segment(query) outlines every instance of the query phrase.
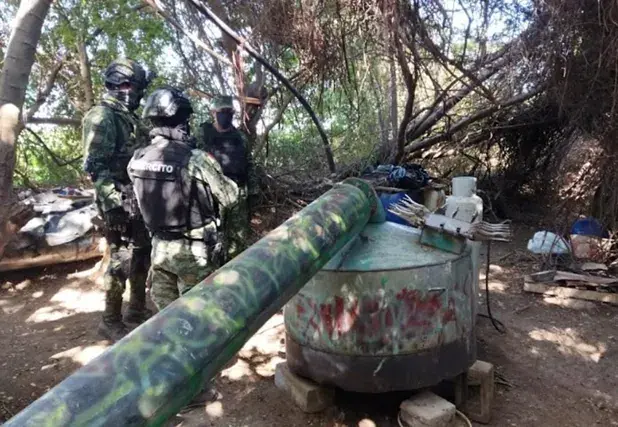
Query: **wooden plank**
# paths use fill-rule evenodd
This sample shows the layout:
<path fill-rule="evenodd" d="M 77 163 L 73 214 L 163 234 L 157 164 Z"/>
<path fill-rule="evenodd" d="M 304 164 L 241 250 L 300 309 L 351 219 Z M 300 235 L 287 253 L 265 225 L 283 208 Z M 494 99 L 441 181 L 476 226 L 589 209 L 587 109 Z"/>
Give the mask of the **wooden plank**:
<path fill-rule="evenodd" d="M 557 271 L 554 277 L 554 281 L 566 280 L 567 281 L 578 281 L 587 282 L 593 284 L 605 285 L 614 284 L 618 283 L 618 279 L 614 278 L 580 274 L 562 271 Z"/>
<path fill-rule="evenodd" d="M 36 252 L 30 251 L 25 251 L 10 257 L 4 257 L 0 262 L 0 272 L 12 271 L 52 265 L 85 260 L 101 257 L 104 252 L 104 244 L 105 240 L 101 237 L 86 236 L 74 241 L 60 246 L 52 247 L 47 247 L 36 250 Z"/>
<path fill-rule="evenodd" d="M 600 263 L 588 262 L 581 265 L 581 270 L 586 271 L 607 271 L 608 267 L 604 264 Z"/>
<path fill-rule="evenodd" d="M 605 277 L 573 273 L 564 271 L 559 271 L 549 270 L 527 275 L 525 278 L 526 281 L 531 282 L 543 283 L 563 281 L 570 282 L 584 283 L 589 286 L 596 286 L 603 287 L 612 285 L 613 286 L 618 285 L 618 279 L 610 277 Z"/>
<path fill-rule="evenodd" d="M 539 294 L 564 297 L 565 298 L 572 298 L 584 300 L 602 302 L 618 305 L 618 294 L 612 293 L 605 293 L 594 291 L 576 289 L 557 286 L 553 286 L 541 283 L 525 282 L 524 285 L 524 291 Z"/>
<path fill-rule="evenodd" d="M 604 284 L 588 282 L 580 281 L 567 280 L 565 281 L 560 281 L 563 286 L 579 288 L 583 287 L 586 288 L 591 288 L 612 289 L 616 287 L 616 284 Z"/>
<path fill-rule="evenodd" d="M 554 277 L 554 281 L 562 280 L 577 281 L 581 281 L 600 284 L 609 284 L 618 283 L 618 279 L 611 277 L 605 277 L 575 273 L 563 271 L 557 271 Z"/>
<path fill-rule="evenodd" d="M 535 282 L 553 282 L 556 274 L 556 270 L 546 270 L 548 271 L 544 271 L 524 276 L 526 281 Z"/>

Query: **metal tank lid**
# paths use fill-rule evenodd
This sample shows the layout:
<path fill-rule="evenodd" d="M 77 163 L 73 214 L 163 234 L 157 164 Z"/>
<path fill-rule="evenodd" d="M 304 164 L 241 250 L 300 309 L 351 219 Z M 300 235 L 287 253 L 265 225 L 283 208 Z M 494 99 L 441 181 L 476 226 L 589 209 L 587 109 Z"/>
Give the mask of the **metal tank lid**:
<path fill-rule="evenodd" d="M 385 222 L 378 224 L 368 224 L 361 233 L 344 247 L 323 267 L 321 271 L 374 271 L 408 269 L 447 263 L 468 255 L 469 249 L 462 256 L 419 244 L 421 230 L 403 225 L 390 222 Z"/>

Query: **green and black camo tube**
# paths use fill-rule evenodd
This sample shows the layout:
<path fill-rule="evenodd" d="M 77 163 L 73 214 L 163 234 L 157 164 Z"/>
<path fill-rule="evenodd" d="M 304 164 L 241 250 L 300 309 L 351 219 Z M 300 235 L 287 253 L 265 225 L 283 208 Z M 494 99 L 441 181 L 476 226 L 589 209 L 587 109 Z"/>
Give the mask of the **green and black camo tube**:
<path fill-rule="evenodd" d="M 252 335 L 296 293 L 334 255 L 360 232 L 381 207 L 374 193 L 365 185 L 339 184 L 196 286 L 192 290 L 52 389 L 6 423 L 4 427 L 27 426 L 89 426 L 160 426 L 199 393 L 206 381 L 214 377 Z"/>

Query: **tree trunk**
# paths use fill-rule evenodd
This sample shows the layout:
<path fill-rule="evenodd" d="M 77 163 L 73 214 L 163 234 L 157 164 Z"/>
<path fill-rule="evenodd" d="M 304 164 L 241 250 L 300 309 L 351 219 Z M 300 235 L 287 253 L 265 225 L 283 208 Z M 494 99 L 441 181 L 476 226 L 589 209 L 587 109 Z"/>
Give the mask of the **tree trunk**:
<path fill-rule="evenodd" d="M 15 228 L 7 226 L 12 203 L 12 179 L 15 161 L 15 145 L 19 134 L 23 127 L 21 119 L 21 112 L 24 102 L 31 69 L 34 62 L 36 49 L 41 33 L 44 20 L 49 10 L 52 0 L 22 0 L 16 15 L 6 51 L 6 55 L 0 77 L 0 259 L 8 242 Z"/>
<path fill-rule="evenodd" d="M 380 132 L 380 142 L 378 150 L 378 161 L 381 163 L 390 163 L 394 157 L 394 141 L 389 134 L 391 131 L 391 124 L 388 115 L 388 105 L 384 105 L 383 99 L 384 100 L 388 99 L 388 92 L 383 89 L 379 81 L 379 75 L 377 79 L 372 71 L 370 74 L 371 86 L 373 90 L 373 95 L 376 102 L 376 118 Z"/>
<path fill-rule="evenodd" d="M 389 59 L 390 77 L 390 103 L 391 101 L 390 110 L 391 132 L 390 138 L 393 142 L 393 146 L 396 143 L 398 132 L 399 123 L 398 118 L 398 110 L 397 87 L 397 77 L 395 61 L 394 55 L 391 55 Z"/>
<path fill-rule="evenodd" d="M 81 81 L 84 94 L 83 112 L 85 112 L 91 109 L 94 105 L 94 90 L 93 90 L 91 73 L 90 62 L 88 56 L 86 43 L 80 38 L 77 43 L 77 47 L 79 59 L 80 73 Z"/>

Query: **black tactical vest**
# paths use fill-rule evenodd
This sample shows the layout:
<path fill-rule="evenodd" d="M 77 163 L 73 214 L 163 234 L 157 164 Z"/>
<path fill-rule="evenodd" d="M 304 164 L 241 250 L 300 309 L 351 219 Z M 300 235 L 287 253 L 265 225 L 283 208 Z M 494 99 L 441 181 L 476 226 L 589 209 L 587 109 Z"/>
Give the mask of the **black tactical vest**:
<path fill-rule="evenodd" d="M 214 201 L 209 187 L 202 182 L 190 177 L 187 170 L 192 148 L 185 143 L 156 138 L 160 141 L 138 151 L 129 167 L 129 171 L 134 183 L 134 189 L 145 224 L 153 233 L 162 232 L 183 232 L 203 226 L 213 221 L 215 214 Z"/>
<path fill-rule="evenodd" d="M 221 133 L 217 131 L 213 124 L 207 122 L 202 124 L 202 129 L 204 149 L 215 157 L 222 168 L 224 175 L 233 180 L 239 185 L 243 186 L 247 184 L 248 176 L 247 148 L 244 140 L 237 129 L 233 129 L 228 132 Z"/>

